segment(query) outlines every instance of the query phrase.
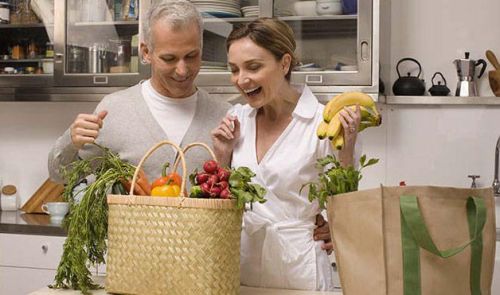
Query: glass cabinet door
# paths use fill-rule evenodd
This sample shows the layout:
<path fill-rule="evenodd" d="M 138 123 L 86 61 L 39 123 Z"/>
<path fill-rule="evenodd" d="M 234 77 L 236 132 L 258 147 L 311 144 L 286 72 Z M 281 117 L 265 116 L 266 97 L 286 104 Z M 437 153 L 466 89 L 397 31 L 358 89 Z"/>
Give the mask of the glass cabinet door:
<path fill-rule="evenodd" d="M 54 59 L 54 51 L 53 47 L 54 39 L 54 9 L 53 2 L 40 0 L 11 0 L 9 1 L 0 1 L 0 87 L 31 86 L 46 86 L 52 84 L 54 68 L 53 57 Z"/>
<path fill-rule="evenodd" d="M 331 86 L 370 86 L 372 82 L 372 65 L 373 10 L 374 0 L 318 0 L 314 1 L 276 0 L 191 0 L 203 12 L 205 24 L 203 56 L 203 63 L 198 80 L 198 86 L 218 86 L 230 85 L 228 72 L 226 66 L 227 62 L 225 44 L 225 39 L 233 28 L 253 20 L 257 17 L 276 17 L 288 23 L 294 31 L 297 45 L 296 53 L 301 63 L 293 70 L 292 81 L 296 83 L 306 83 L 319 89 L 323 87 L 325 92 L 331 91 Z"/>
<path fill-rule="evenodd" d="M 57 85 L 66 86 L 129 86 L 149 76 L 149 67 L 139 63 L 139 19 L 143 10 L 147 10 L 148 6 L 147 1 L 131 0 L 56 0 L 56 17 L 59 24 L 56 28 L 55 67 L 55 80 Z"/>

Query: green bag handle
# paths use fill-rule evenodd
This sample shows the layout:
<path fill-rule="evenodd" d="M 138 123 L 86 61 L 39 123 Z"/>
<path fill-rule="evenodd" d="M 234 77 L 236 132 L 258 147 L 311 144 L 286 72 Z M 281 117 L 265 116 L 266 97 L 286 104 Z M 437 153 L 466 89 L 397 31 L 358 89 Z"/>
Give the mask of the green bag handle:
<path fill-rule="evenodd" d="M 467 246 L 471 245 L 470 289 L 472 295 L 481 295 L 480 282 L 482 249 L 482 232 L 486 219 L 486 207 L 483 199 L 475 197 L 469 197 L 467 200 L 467 217 L 469 228 L 469 234 L 470 240 L 461 246 L 443 250 L 439 250 L 434 243 L 428 231 L 422 216 L 420 210 L 416 196 L 402 195 L 400 199 L 403 260 L 404 290 L 405 295 L 421 295 L 420 276 L 420 247 L 442 258 L 447 258 L 455 255 L 463 251 Z"/>

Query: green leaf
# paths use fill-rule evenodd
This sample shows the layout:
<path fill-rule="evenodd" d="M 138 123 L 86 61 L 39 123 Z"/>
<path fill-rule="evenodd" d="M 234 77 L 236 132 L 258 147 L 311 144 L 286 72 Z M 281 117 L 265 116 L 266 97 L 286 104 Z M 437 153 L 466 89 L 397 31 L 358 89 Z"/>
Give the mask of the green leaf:
<path fill-rule="evenodd" d="M 362 167 L 367 167 L 375 164 L 379 162 L 379 159 L 370 159 L 367 164 Z"/>
<path fill-rule="evenodd" d="M 238 173 L 245 178 L 249 180 L 256 175 L 252 170 L 247 167 L 242 167 L 244 166 L 237 168 L 236 171 Z"/>
<path fill-rule="evenodd" d="M 194 171 L 194 172 L 189 175 L 189 179 L 190 183 L 192 186 L 197 185 L 196 180 L 196 176 L 198 172 L 196 168 Z"/>
<path fill-rule="evenodd" d="M 362 155 L 360 158 L 359 162 L 360 162 L 361 167 L 363 167 L 366 160 L 366 155 Z"/>
<path fill-rule="evenodd" d="M 231 173 L 230 177 L 229 178 L 229 183 L 230 187 L 239 189 L 244 187 L 245 183 L 241 174 L 237 173 Z"/>

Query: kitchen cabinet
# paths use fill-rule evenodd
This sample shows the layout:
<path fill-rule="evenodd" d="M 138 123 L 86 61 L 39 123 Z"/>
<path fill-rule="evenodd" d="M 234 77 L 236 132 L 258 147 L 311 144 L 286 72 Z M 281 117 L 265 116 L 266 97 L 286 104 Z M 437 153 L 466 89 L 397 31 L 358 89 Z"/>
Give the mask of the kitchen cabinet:
<path fill-rule="evenodd" d="M 0 294 L 20 295 L 29 293 L 40 288 L 40 286 L 47 285 L 53 282 L 56 271 L 62 252 L 65 237 L 32 235 L 12 234 L 1 233 L 0 238 Z"/>
<path fill-rule="evenodd" d="M 45 285 L 53 284 L 57 268 L 63 252 L 63 247 L 66 237 L 55 236 L 31 235 L 0 233 L 0 294 L 19 295 L 23 295 L 36 290 Z M 96 267 L 92 265 L 89 269 L 96 275 L 105 275 L 106 272 L 105 263 Z"/>
<path fill-rule="evenodd" d="M 78 86 L 103 87 L 129 86 L 149 76 L 149 67 L 139 62 L 138 50 L 139 44 L 139 25 L 140 13 L 148 9 L 151 1 L 125 0 L 16 0 L 12 1 L 10 23 L 0 25 L 0 87 L 37 88 Z M 24 11 L 28 11 L 32 18 L 16 18 L 17 12 L 20 8 Z M 53 93 L 45 90 L 41 93 Z M 98 93 L 108 93 L 102 90 Z"/>
<path fill-rule="evenodd" d="M 231 11 L 230 7 L 211 8 L 202 3 L 200 8 L 205 16 L 205 26 L 202 70 L 198 77 L 198 84 L 213 90 L 209 92 L 237 92 L 230 87 L 230 75 L 225 66 L 227 62 L 225 44 L 225 39 L 232 29 L 252 20 L 257 16 L 266 17 L 276 17 L 284 21 L 292 27 L 296 38 L 297 48 L 296 52 L 301 64 L 295 68 L 292 74 L 292 82 L 299 83 L 308 83 L 315 93 L 332 93 L 350 90 L 359 90 L 369 93 L 378 94 L 378 53 L 379 49 L 378 36 L 378 30 L 379 0 L 358 1 L 358 9 L 356 14 L 317 15 L 314 1 L 302 1 L 314 5 L 312 9 L 302 9 L 297 5 L 297 1 L 270 0 L 248 1 L 242 1 L 238 2 L 242 13 Z M 204 3 L 210 1 L 198 1 Z"/>
<path fill-rule="evenodd" d="M 0 25 L 0 84 L 0 100 L 100 100 L 104 95 L 134 84 L 150 76 L 150 66 L 140 63 L 139 42 L 141 35 L 139 23 L 154 0 L 14 0 L 33 14 L 31 19 Z M 230 74 L 226 65 L 225 39 L 233 28 L 260 17 L 276 17 L 288 23 L 294 31 L 297 43 L 297 54 L 301 63 L 293 70 L 292 83 L 307 83 L 319 97 L 329 98 L 332 94 L 351 90 L 364 91 L 376 98 L 378 94 L 379 50 L 379 10 L 380 0 L 359 0 L 357 11 L 351 14 L 317 15 L 314 1 L 264 0 L 236 0 L 221 8 L 222 1 L 192 0 L 203 14 L 205 30 L 203 35 L 204 41 L 201 70 L 196 82 L 198 86 L 223 97 L 234 96 L 239 92 L 230 84 Z M 314 9 L 305 10 L 296 6 L 299 1 L 314 5 Z"/>

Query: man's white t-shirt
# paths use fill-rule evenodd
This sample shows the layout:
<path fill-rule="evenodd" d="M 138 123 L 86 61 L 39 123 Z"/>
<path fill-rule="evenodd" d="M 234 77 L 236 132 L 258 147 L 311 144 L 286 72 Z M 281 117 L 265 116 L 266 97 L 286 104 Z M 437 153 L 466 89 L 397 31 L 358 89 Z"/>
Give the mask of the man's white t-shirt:
<path fill-rule="evenodd" d="M 149 79 L 142 84 L 142 93 L 146 103 L 156 121 L 157 121 L 166 134 L 169 140 L 179 145 L 187 131 L 194 117 L 198 96 L 198 91 L 186 98 L 178 99 L 167 97 L 162 95 L 155 90 L 151 84 Z"/>

